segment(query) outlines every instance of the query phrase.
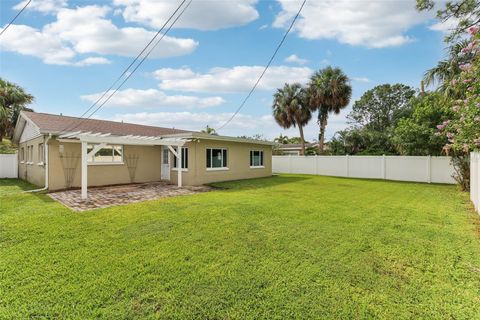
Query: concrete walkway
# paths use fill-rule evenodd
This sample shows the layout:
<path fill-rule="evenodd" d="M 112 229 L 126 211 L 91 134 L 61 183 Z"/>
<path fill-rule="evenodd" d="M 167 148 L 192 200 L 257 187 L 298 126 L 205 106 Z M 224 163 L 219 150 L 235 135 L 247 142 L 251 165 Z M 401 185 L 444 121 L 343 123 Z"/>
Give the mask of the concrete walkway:
<path fill-rule="evenodd" d="M 88 200 L 81 200 L 81 190 L 69 190 L 49 193 L 48 196 L 75 211 L 82 211 L 138 202 L 182 195 L 194 194 L 200 192 L 205 192 L 213 189 L 206 186 L 187 186 L 179 188 L 175 185 L 168 184 L 163 182 L 156 182 L 152 183 L 134 184 L 116 186 L 100 187 L 89 187 L 88 192 Z"/>

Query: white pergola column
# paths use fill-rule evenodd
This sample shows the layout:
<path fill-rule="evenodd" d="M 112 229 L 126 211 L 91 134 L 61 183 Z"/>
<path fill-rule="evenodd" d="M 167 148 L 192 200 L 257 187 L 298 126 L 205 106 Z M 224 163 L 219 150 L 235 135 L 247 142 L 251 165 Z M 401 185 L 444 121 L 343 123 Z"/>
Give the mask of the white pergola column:
<path fill-rule="evenodd" d="M 177 148 L 177 165 L 178 173 L 177 171 L 178 177 L 177 176 L 178 187 L 182 187 L 182 147 L 180 144 Z"/>
<path fill-rule="evenodd" d="M 88 159 L 87 146 L 87 142 L 83 141 L 82 140 L 81 147 L 81 198 L 83 199 L 87 199 L 88 174 L 88 165 L 87 161 Z"/>

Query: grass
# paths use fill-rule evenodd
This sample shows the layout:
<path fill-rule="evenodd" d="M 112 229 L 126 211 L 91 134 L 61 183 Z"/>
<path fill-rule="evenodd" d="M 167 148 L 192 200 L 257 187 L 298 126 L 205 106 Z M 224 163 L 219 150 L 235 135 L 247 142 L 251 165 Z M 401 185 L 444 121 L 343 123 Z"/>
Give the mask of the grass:
<path fill-rule="evenodd" d="M 72 212 L 43 195 L 20 193 L 31 186 L 15 180 L 0 180 L 0 319 L 44 318 L 51 319 L 133 319 L 137 318 L 216 319 L 302 318 L 345 319 L 383 318 L 388 319 L 426 318 L 431 319 L 480 319 L 480 256 L 479 219 L 468 208 L 466 195 L 458 193 L 453 186 L 359 180 L 295 175 L 287 175 L 270 178 L 218 184 L 224 190 L 78 213 Z"/>
<path fill-rule="evenodd" d="M 17 150 L 17 148 L 13 145 L 9 139 L 3 138 L 3 139 L 0 143 L 0 154 L 14 154 Z"/>

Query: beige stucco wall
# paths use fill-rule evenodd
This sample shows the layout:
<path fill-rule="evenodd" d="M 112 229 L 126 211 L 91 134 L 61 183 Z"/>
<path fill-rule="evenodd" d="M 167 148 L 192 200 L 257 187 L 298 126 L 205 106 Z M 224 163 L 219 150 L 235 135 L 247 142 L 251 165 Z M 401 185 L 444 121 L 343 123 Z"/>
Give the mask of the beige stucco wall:
<path fill-rule="evenodd" d="M 45 168 L 43 164 L 39 163 L 39 156 L 38 152 L 39 148 L 39 144 L 44 143 L 44 138 L 45 137 L 41 136 L 36 138 L 28 140 L 19 144 L 19 155 L 18 174 L 20 178 L 29 182 L 37 186 L 43 187 L 45 182 Z M 27 146 L 33 146 L 32 158 L 30 162 L 27 162 Z M 22 147 L 25 153 L 25 157 L 22 161 L 21 155 Z"/>
<path fill-rule="evenodd" d="M 66 189 L 65 174 L 65 168 L 70 167 L 74 168 L 73 180 L 72 187 L 81 187 L 81 143 L 65 143 L 52 139 L 49 144 L 49 189 L 52 190 Z M 161 148 L 158 146 L 136 146 L 126 145 L 124 148 L 124 156 L 129 155 L 138 155 L 138 161 L 136 169 L 134 182 L 146 182 L 159 181 L 161 178 L 160 174 L 161 172 Z M 127 163 L 122 164 L 104 164 L 88 165 L 88 186 L 95 186 L 121 184 L 131 183 Z M 59 146 L 61 143 L 64 147 L 64 155 L 73 156 L 75 160 L 67 161 L 65 157 L 62 159 L 59 152 Z"/>
<path fill-rule="evenodd" d="M 197 142 L 191 142 L 186 145 L 189 155 L 188 171 L 183 171 L 182 181 L 184 185 L 198 185 L 222 181 L 246 179 L 264 177 L 272 175 L 272 147 L 267 145 L 209 140 L 204 139 Z M 227 161 L 228 170 L 216 171 L 209 171 L 206 167 L 206 148 L 224 148 L 228 150 Z M 250 168 L 250 150 L 258 150 L 264 152 L 264 168 Z M 171 169 L 171 181 L 176 184 L 178 171 Z M 173 168 L 172 153 L 171 155 L 171 163 Z"/>

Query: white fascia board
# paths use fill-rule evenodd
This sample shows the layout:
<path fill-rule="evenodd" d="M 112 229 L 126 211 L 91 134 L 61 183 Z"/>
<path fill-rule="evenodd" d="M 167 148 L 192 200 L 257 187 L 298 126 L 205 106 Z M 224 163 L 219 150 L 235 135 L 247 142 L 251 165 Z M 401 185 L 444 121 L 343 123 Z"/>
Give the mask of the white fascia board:
<path fill-rule="evenodd" d="M 204 133 L 194 132 L 188 133 L 174 134 L 168 135 L 164 135 L 161 137 L 176 137 L 180 138 L 201 139 L 223 141 L 243 143 L 266 145 L 272 146 L 276 145 L 274 142 L 249 139 L 240 138 L 227 136 L 213 135 Z"/>

